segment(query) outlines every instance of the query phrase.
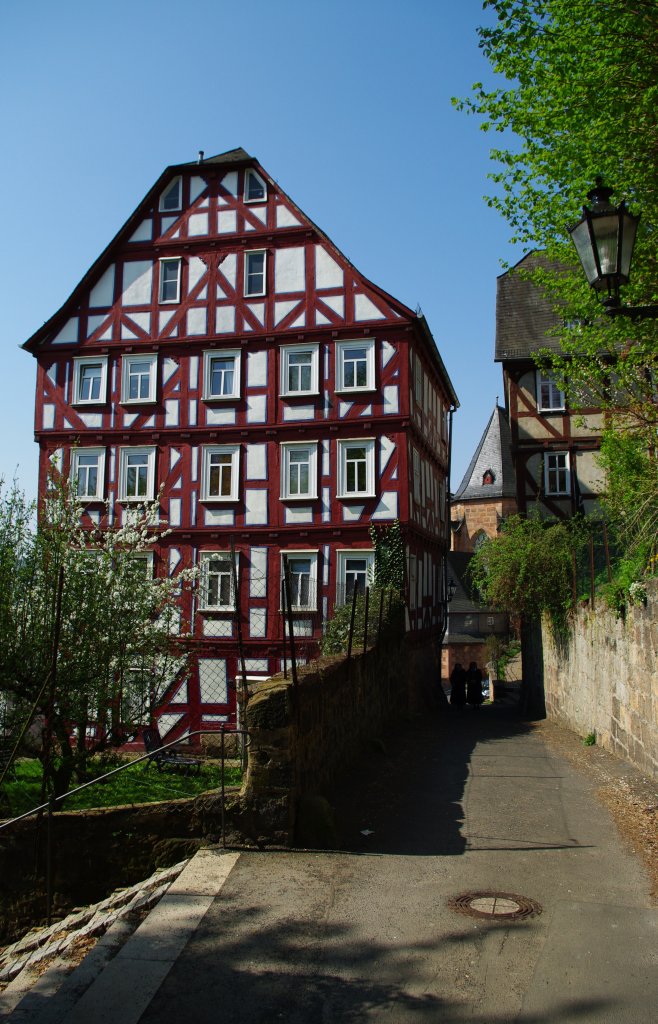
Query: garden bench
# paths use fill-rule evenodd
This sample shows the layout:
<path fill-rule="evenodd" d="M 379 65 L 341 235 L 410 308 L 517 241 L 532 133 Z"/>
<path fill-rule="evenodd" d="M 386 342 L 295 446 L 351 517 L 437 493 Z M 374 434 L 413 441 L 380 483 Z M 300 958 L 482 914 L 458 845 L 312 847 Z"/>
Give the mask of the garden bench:
<path fill-rule="evenodd" d="M 195 771 L 200 772 L 202 761 L 195 758 L 191 758 L 181 754 L 173 748 L 162 749 L 162 741 L 157 726 L 151 726 L 143 729 L 142 736 L 146 752 L 150 755 L 147 765 L 155 764 L 158 770 L 169 769 L 180 771 L 186 774 L 191 774 Z"/>

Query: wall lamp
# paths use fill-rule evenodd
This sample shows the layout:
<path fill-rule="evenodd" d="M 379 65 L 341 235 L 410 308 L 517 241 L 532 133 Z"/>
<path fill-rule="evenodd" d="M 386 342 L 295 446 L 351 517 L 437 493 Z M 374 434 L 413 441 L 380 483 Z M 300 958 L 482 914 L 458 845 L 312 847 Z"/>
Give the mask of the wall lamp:
<path fill-rule="evenodd" d="M 640 218 L 630 213 L 623 200 L 617 208 L 609 202 L 613 189 L 603 185 L 601 177 L 597 177 L 595 186 L 587 195 L 592 207 L 583 206 L 583 215 L 580 221 L 567 229 L 573 241 L 588 282 L 598 293 L 604 296 L 602 300 L 606 313 L 610 316 L 626 316 L 634 319 L 658 318 L 658 306 L 622 306 L 619 295 L 620 287 L 628 283 L 637 228 Z"/>

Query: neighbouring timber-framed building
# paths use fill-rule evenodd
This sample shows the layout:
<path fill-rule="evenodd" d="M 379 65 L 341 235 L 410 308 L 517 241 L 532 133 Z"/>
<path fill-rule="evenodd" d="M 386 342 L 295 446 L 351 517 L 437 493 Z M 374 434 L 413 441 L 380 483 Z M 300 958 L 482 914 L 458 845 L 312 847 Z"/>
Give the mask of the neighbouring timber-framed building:
<path fill-rule="evenodd" d="M 88 526 L 115 522 L 141 500 L 160 497 L 161 520 L 172 529 L 153 549 L 153 572 L 165 575 L 198 564 L 201 577 L 182 614 L 191 625 L 194 658 L 191 673 L 173 683 L 158 716 L 162 734 L 172 738 L 234 718 L 238 665 L 236 605 L 229 564 L 231 544 L 237 555 L 238 595 L 246 674 L 262 679 L 280 670 L 282 631 L 280 600 L 282 554 L 288 554 L 293 592 L 295 626 L 302 657 L 311 657 L 333 606 L 366 580 L 373 558 L 370 523 L 402 522 L 407 552 L 409 631 L 424 640 L 442 627 L 449 518 L 447 485 L 451 414 L 458 400 L 425 320 L 365 278 L 250 155 L 239 149 L 205 160 L 168 167 L 61 308 L 24 346 L 37 358 L 36 437 L 40 447 L 40 493 L 54 461 L 75 480 Z"/>
<path fill-rule="evenodd" d="M 572 411 L 553 378 L 538 368 L 535 357 L 542 349 L 557 353 L 561 350 L 555 332 L 560 322 L 551 302 L 524 274 L 538 266 L 550 270 L 551 266 L 542 252 L 534 251 L 525 256 L 518 264 L 498 277 L 497 288 L 495 360 L 502 364 L 506 411 L 511 439 L 511 455 L 516 475 L 518 513 L 525 515 L 535 510 L 544 518 L 569 518 L 577 512 L 591 513 L 597 509 L 597 496 L 603 488 L 602 473 L 596 461 L 603 421 L 602 411 L 595 407 Z"/>

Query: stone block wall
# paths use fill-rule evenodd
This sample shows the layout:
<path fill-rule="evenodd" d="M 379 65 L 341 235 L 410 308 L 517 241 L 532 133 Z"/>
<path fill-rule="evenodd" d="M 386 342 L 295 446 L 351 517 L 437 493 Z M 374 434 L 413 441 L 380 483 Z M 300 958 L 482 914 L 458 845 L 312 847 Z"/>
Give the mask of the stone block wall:
<path fill-rule="evenodd" d="M 451 505 L 451 517 L 453 521 L 464 519 L 463 524 L 458 532 L 452 534 L 452 550 L 466 552 L 473 552 L 475 539 L 480 532 L 484 531 L 490 539 L 497 536 L 501 518 L 506 517 L 516 512 L 517 508 L 515 499 L 499 499 L 493 500 L 479 499 Z"/>
<path fill-rule="evenodd" d="M 262 684 L 249 701 L 246 712 L 246 725 L 249 732 L 249 765 L 242 797 L 242 827 L 254 837 L 289 843 L 294 841 L 297 812 L 301 799 L 328 794 L 335 781 L 372 742 L 379 738 L 385 726 L 438 698 L 438 652 L 434 642 L 414 646 L 401 639 L 352 658 L 350 663 L 343 657 L 323 659 L 301 671 L 297 688 L 280 674 Z"/>
<path fill-rule="evenodd" d="M 547 714 L 584 736 L 594 731 L 598 743 L 653 777 L 658 777 L 658 580 L 648 583 L 646 606 L 628 607 L 625 619 L 617 618 L 614 612 L 602 606 L 578 609 L 570 640 L 563 647 L 554 643 L 546 625 L 542 628 L 544 687 Z"/>

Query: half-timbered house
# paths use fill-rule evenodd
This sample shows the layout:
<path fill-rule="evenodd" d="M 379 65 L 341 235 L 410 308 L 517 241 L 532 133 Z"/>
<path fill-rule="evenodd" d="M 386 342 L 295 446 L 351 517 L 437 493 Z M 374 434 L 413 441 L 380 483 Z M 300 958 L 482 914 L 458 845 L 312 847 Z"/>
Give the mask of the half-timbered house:
<path fill-rule="evenodd" d="M 239 149 L 212 158 L 167 168 L 58 312 L 24 344 L 37 359 L 36 424 L 42 493 L 53 460 L 74 479 L 88 526 L 114 522 L 138 502 L 159 497 L 161 518 L 171 532 L 153 548 L 152 571 L 165 575 L 198 564 L 200 579 L 183 612 L 192 629 L 193 671 L 173 682 L 159 715 L 160 731 L 171 739 L 234 718 L 239 628 L 246 675 L 263 679 L 279 670 L 283 651 L 280 607 L 282 556 L 288 554 L 299 654 L 311 657 L 334 606 L 367 580 L 374 556 L 369 524 L 401 520 L 407 548 L 409 628 L 415 637 L 428 637 L 441 623 L 448 526 L 449 411 L 457 406 L 456 396 L 425 319 L 364 278 L 253 157 Z M 233 588 L 230 548 L 236 553 L 238 593 Z"/>
<path fill-rule="evenodd" d="M 580 408 L 573 413 L 552 375 L 539 369 L 535 357 L 542 349 L 559 353 L 559 341 L 556 335 L 559 321 L 551 303 L 524 273 L 538 266 L 551 269 L 544 254 L 535 251 L 528 254 L 513 268 L 498 277 L 497 288 L 495 360 L 502 364 L 506 409 L 511 436 L 511 453 L 516 476 L 516 500 L 519 513 L 524 515 L 534 510 L 544 517 L 568 518 L 578 511 L 589 513 L 595 510 L 603 484 L 601 471 L 596 462 L 603 422 L 601 411 L 596 408 Z"/>

